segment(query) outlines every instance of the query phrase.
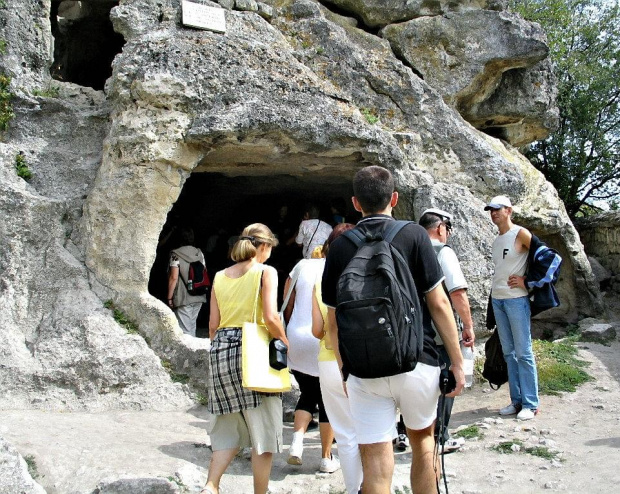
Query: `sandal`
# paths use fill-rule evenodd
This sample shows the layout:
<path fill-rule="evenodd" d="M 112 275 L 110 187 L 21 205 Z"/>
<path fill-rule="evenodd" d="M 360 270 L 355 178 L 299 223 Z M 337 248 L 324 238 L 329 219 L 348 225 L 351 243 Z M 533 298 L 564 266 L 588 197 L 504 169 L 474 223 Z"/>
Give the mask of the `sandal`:
<path fill-rule="evenodd" d="M 205 486 L 200 492 L 200 494 L 216 494 L 211 490 L 212 489 Z"/>

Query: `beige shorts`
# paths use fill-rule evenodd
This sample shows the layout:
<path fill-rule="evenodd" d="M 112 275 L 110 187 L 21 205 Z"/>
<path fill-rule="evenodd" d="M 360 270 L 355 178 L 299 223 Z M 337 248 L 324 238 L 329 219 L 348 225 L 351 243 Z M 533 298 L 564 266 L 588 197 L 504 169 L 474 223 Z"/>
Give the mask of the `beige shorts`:
<path fill-rule="evenodd" d="M 437 404 L 440 393 L 439 386 L 439 367 L 430 366 L 419 362 L 414 370 L 406 373 L 388 377 L 372 379 L 362 379 L 350 375 L 347 381 L 347 387 L 351 412 L 354 419 L 358 444 L 371 444 L 391 441 L 393 436 L 396 407 L 400 408 L 406 427 L 415 430 L 422 430 L 432 425 L 436 418 L 437 412 Z"/>
<path fill-rule="evenodd" d="M 261 404 L 255 408 L 229 414 L 210 416 L 210 428 L 209 433 L 213 451 L 239 448 L 252 447 L 259 455 L 265 453 L 280 453 L 282 444 L 283 417 L 282 399 L 278 396 L 261 396 Z"/>

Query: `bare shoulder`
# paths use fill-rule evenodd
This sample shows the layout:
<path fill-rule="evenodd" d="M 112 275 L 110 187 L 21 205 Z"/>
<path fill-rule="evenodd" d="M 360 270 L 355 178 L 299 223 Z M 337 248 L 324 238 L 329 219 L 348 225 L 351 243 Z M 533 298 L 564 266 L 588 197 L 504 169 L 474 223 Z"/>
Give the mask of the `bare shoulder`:
<path fill-rule="evenodd" d="M 527 228 L 521 227 L 517 235 L 517 240 L 518 244 L 523 248 L 519 250 L 528 250 L 531 242 L 532 236 L 531 232 Z"/>

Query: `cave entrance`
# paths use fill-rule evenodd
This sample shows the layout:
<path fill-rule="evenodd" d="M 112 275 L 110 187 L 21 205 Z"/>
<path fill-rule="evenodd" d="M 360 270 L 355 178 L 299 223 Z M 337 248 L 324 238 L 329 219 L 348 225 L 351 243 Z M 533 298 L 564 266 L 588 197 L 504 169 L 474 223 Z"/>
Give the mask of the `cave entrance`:
<path fill-rule="evenodd" d="M 360 217 L 351 204 L 352 189 L 350 176 L 305 175 L 301 177 L 288 175 L 232 176 L 221 173 L 194 172 L 187 180 L 179 197 L 169 213 L 159 238 L 155 261 L 151 270 L 149 282 L 149 293 L 165 302 L 167 295 L 167 268 L 170 250 L 180 246 L 179 230 L 184 227 L 189 227 L 194 231 L 195 243 L 204 253 L 211 280 L 216 272 L 232 264 L 228 256 L 229 243 L 249 224 L 259 222 L 266 224 L 279 237 L 280 245 L 274 249 L 268 264 L 277 268 L 279 276 L 279 305 L 281 301 L 284 283 L 291 269 L 302 256 L 301 249 L 293 241 L 291 245 L 285 245 L 295 235 L 307 203 L 312 203 L 320 207 L 320 218 L 333 225 L 332 204 L 342 208 L 347 221 L 355 223 Z M 204 304 L 197 321 L 197 337 L 208 337 L 208 304 Z"/>
<path fill-rule="evenodd" d="M 49 72 L 54 79 L 102 90 L 106 80 L 112 75 L 112 62 L 115 56 L 121 52 L 124 44 L 124 38 L 114 31 L 110 17 L 110 10 L 119 4 L 118 0 L 52 0 L 50 14 L 51 28 L 54 39 L 54 60 Z"/>

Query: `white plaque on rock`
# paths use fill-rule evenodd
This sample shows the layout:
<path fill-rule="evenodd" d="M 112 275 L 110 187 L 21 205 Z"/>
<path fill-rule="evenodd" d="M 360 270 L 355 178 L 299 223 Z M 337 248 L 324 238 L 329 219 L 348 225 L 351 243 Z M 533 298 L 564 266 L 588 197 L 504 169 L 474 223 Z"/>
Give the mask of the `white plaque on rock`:
<path fill-rule="evenodd" d="M 218 32 L 225 33 L 226 29 L 224 9 L 212 7 L 185 0 L 182 0 L 182 24 L 186 26 Z"/>

